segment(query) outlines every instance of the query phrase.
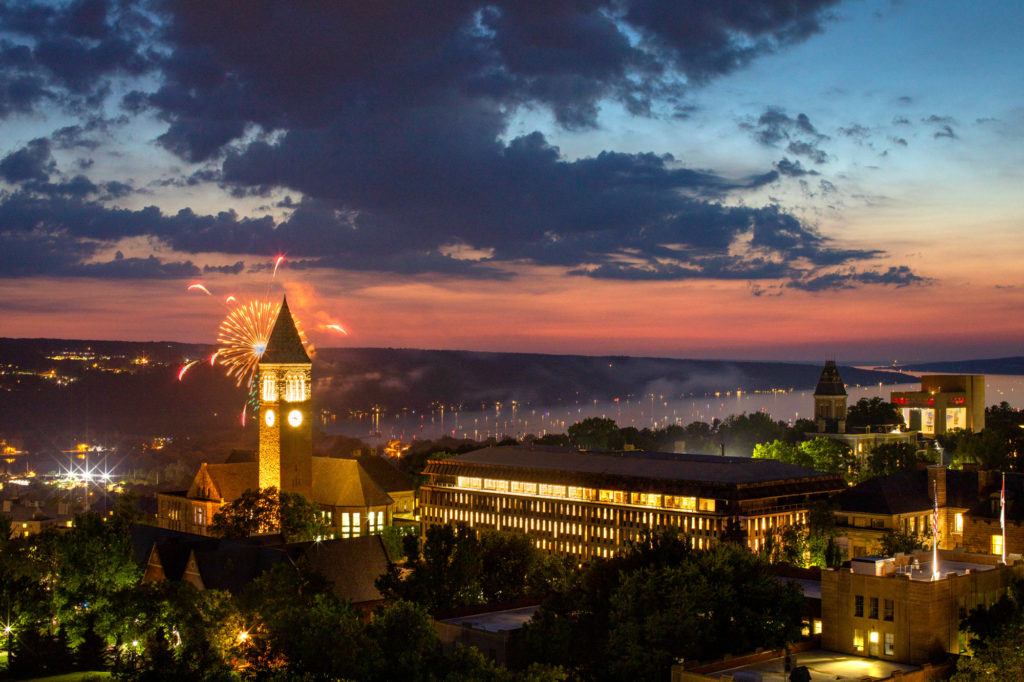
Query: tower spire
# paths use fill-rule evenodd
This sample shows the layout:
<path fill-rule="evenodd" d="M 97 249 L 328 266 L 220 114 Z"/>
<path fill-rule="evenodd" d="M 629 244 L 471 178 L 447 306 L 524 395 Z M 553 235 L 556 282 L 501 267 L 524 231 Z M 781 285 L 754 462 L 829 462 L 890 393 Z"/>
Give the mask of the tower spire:
<path fill-rule="evenodd" d="M 261 359 L 261 363 L 274 363 L 285 364 L 310 363 L 311 361 L 302 341 L 288 306 L 286 295 L 283 300 L 276 320 L 268 340 L 266 349 Z"/>

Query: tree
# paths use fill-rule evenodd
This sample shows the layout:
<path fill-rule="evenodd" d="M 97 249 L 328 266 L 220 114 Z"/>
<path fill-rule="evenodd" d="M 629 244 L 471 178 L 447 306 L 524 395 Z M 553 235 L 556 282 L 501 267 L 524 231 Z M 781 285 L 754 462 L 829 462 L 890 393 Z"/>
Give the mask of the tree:
<path fill-rule="evenodd" d="M 961 622 L 960 628 L 968 634 L 972 656 L 961 656 L 958 661 L 956 672 L 951 679 L 955 682 L 970 682 L 995 679 L 1024 679 L 1024 649 L 1019 645 L 1024 639 L 1024 581 L 1015 580 L 1004 595 L 994 603 L 988 606 L 981 605 L 973 609 Z"/>
<path fill-rule="evenodd" d="M 847 445 L 823 436 L 819 436 L 809 440 L 805 441 L 800 444 L 799 448 L 804 458 L 810 462 L 810 468 L 840 475 L 847 477 L 853 474 L 856 462 L 851 450 Z"/>
<path fill-rule="evenodd" d="M 810 466 L 810 459 L 804 459 L 805 455 L 798 446 L 791 444 L 779 439 L 768 442 L 755 445 L 752 452 L 752 458 L 761 459 L 771 459 L 792 464 L 798 464 L 804 466 Z"/>
<path fill-rule="evenodd" d="M 847 429 L 878 427 L 883 426 L 893 426 L 904 427 L 904 421 L 902 413 L 896 406 L 880 397 L 863 398 L 848 408 L 846 422 Z"/>
<path fill-rule="evenodd" d="M 917 449 L 914 445 L 904 442 L 897 443 L 883 443 L 872 449 L 867 458 L 867 465 L 865 473 L 867 478 L 891 475 L 905 469 L 910 469 L 916 466 L 918 460 L 917 455 Z"/>
<path fill-rule="evenodd" d="M 480 547 L 475 532 L 466 526 L 436 525 L 428 528 L 421 556 L 406 564 L 411 570 L 403 578 L 395 566 L 377 580 L 377 586 L 386 597 L 411 601 L 423 606 L 432 613 L 464 606 L 483 603 L 484 597 L 480 583 L 481 573 Z"/>
<path fill-rule="evenodd" d="M 617 450 L 622 449 L 624 442 L 622 435 L 615 421 L 609 418 L 591 417 L 570 426 L 568 430 L 568 437 L 575 447 L 588 450 Z"/>
<path fill-rule="evenodd" d="M 325 522 L 317 506 L 300 494 L 285 492 L 280 494 L 274 486 L 255 490 L 249 489 L 243 492 L 240 497 L 225 505 L 214 515 L 211 531 L 226 538 L 243 538 L 261 534 L 280 532 L 287 542 L 308 541 L 331 535 L 331 528 Z"/>
<path fill-rule="evenodd" d="M 882 553 L 887 556 L 892 556 L 898 553 L 910 553 L 926 548 L 927 536 L 914 534 L 897 529 L 890 529 L 884 533 L 880 540 L 880 544 Z"/>

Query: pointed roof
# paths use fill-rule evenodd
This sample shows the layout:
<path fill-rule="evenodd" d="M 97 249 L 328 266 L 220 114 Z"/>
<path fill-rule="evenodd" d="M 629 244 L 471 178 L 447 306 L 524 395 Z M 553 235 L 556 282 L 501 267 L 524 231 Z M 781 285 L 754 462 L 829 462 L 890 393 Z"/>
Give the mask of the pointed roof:
<path fill-rule="evenodd" d="M 839 373 L 835 360 L 828 360 L 825 364 L 814 393 L 815 396 L 843 396 L 847 395 L 844 383 Z"/>
<path fill-rule="evenodd" d="M 284 297 L 276 320 L 268 340 L 267 346 L 260 361 L 262 363 L 279 363 L 284 364 L 311 363 L 310 359 L 303 344 L 288 306 L 286 297 Z"/>

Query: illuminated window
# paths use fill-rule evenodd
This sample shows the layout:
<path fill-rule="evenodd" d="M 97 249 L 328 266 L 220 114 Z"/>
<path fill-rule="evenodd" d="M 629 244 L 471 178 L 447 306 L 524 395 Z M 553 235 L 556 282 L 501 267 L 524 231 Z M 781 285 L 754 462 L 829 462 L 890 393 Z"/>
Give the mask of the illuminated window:
<path fill-rule="evenodd" d="M 482 488 L 482 479 L 478 477 L 469 477 L 459 476 L 457 480 L 458 487 L 463 488 L 478 489 Z"/>
<path fill-rule="evenodd" d="M 205 525 L 205 509 L 201 507 L 195 507 L 194 512 L 194 516 L 195 524 L 201 526 Z"/>
<path fill-rule="evenodd" d="M 568 489 L 568 496 L 571 498 L 592 501 L 597 499 L 597 489 L 570 486 Z"/>
<path fill-rule="evenodd" d="M 854 629 L 853 640 L 853 646 L 855 650 L 859 652 L 863 652 L 864 648 L 864 641 L 863 634 L 862 630 L 858 629 Z"/>
<path fill-rule="evenodd" d="M 342 538 L 347 538 L 351 537 L 351 518 L 349 512 L 343 512 L 341 515 L 341 534 Z"/>
<path fill-rule="evenodd" d="M 991 535 L 991 553 L 995 555 L 1001 555 L 1003 550 L 1003 535 Z"/>
<path fill-rule="evenodd" d="M 305 377 L 290 375 L 286 381 L 286 390 L 285 399 L 290 402 L 301 401 L 305 399 L 306 390 L 305 387 Z"/>
<path fill-rule="evenodd" d="M 822 621 L 819 619 L 813 619 L 813 634 L 818 635 L 822 634 Z"/>
<path fill-rule="evenodd" d="M 701 498 L 699 501 L 699 505 L 698 507 L 699 511 L 703 511 L 714 512 L 716 505 L 714 499 L 707 499 Z"/>
<path fill-rule="evenodd" d="M 378 534 L 383 531 L 384 523 L 384 511 L 372 511 L 368 513 L 369 533 L 374 534 Z"/>
<path fill-rule="evenodd" d="M 269 377 L 264 377 L 262 385 L 262 400 L 267 401 L 275 401 L 278 399 L 276 382 L 273 376 Z"/>
<path fill-rule="evenodd" d="M 696 511 L 697 507 L 697 497 L 673 496 L 666 495 L 664 498 L 664 507 L 672 509 L 677 509 L 689 511 Z"/>
<path fill-rule="evenodd" d="M 661 505 L 662 496 L 660 494 L 640 493 L 631 493 L 631 503 L 638 505 L 657 507 Z"/>
<path fill-rule="evenodd" d="M 566 486 L 543 484 L 539 484 L 539 494 L 545 496 L 562 497 L 566 497 Z"/>
<path fill-rule="evenodd" d="M 505 491 L 509 491 L 509 482 L 505 480 L 491 479 L 484 478 L 482 482 L 482 486 L 484 490 Z"/>
<path fill-rule="evenodd" d="M 619 504 L 625 504 L 627 499 L 625 491 L 607 490 L 602 489 L 599 493 L 599 500 L 603 502 Z"/>
<path fill-rule="evenodd" d="M 510 486 L 511 492 L 523 494 L 537 494 L 537 483 L 532 483 L 517 481 L 511 481 Z"/>
<path fill-rule="evenodd" d="M 894 649 L 894 633 L 884 633 L 884 651 L 885 655 L 891 656 L 895 654 Z"/>
<path fill-rule="evenodd" d="M 956 513 L 954 519 L 954 533 L 963 533 L 963 513 Z"/>
<path fill-rule="evenodd" d="M 352 537 L 358 537 L 361 533 L 362 527 L 361 518 L 361 514 L 358 512 L 354 512 L 352 515 Z"/>

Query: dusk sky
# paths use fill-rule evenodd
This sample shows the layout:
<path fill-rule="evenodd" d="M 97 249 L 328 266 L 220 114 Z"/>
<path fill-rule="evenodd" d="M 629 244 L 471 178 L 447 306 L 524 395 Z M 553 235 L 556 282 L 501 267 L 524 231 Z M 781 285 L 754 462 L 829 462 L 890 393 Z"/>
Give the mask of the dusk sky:
<path fill-rule="evenodd" d="M 320 11 L 295 12 L 288 4 L 87 1 L 68 3 L 6 1 L 0 13 L 0 336 L 213 342 L 225 295 L 278 297 L 283 289 L 315 344 L 793 360 L 948 359 L 1022 354 L 1024 335 L 1024 2 L 760 0 L 701 1 L 319 3 Z M 278 253 L 287 256 L 274 280 L 270 270 Z M 200 281 L 215 297 L 185 290 Z M 345 325 L 347 337 L 326 330 L 331 323 Z"/>

